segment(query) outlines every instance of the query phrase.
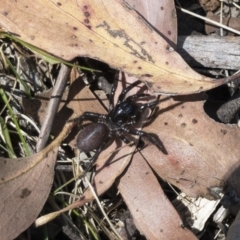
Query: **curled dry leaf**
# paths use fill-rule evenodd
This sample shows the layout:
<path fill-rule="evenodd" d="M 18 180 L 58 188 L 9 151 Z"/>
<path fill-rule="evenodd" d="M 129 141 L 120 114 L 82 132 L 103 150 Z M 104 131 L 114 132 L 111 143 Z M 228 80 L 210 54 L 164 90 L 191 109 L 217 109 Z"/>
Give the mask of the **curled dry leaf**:
<path fill-rule="evenodd" d="M 72 126 L 70 123 L 53 142 L 42 151 L 29 157 L 14 159 L 0 158 L 0 162 L 1 166 L 0 171 L 0 196 L 1 200 L 0 215 L 0 235 L 2 240 L 14 239 L 16 237 L 28 227 L 32 224 L 40 212 L 48 196 L 52 186 L 53 178 L 58 146 L 62 140 L 68 133 Z"/>
<path fill-rule="evenodd" d="M 176 186 L 190 196 L 204 196 L 210 198 L 217 197 L 214 193 L 214 187 L 232 187 L 238 194 L 240 193 L 239 182 L 239 161 L 240 151 L 239 147 L 240 135 L 240 129 L 235 125 L 227 125 L 216 122 L 212 119 L 204 112 L 203 107 L 205 96 L 203 94 L 190 96 L 180 97 L 174 99 L 170 98 L 162 99 L 160 106 L 161 110 L 158 112 L 157 119 L 149 126 L 144 129 L 156 133 L 162 141 L 169 155 L 165 155 L 158 151 L 154 146 L 150 146 L 142 151 L 144 156 L 152 167 L 164 180 L 169 182 Z"/>
<path fill-rule="evenodd" d="M 237 76 L 214 81 L 210 78 L 201 75 L 192 70 L 163 38 L 158 34 L 133 10 L 123 0 L 94 0 L 92 1 L 78 0 L 61 1 L 57 0 L 38 0 L 33 2 L 25 0 L 19 1 L 12 0 L 8 1 L 0 0 L 0 7 L 3 14 L 0 15 L 0 26 L 8 31 L 17 35 L 23 40 L 64 59 L 69 60 L 77 56 L 85 56 L 101 60 L 109 64 L 113 67 L 134 75 L 140 79 L 146 82 L 150 89 L 158 93 L 175 94 L 183 94 L 203 91 L 217 86 L 231 80 L 234 80 Z M 168 29 L 168 38 L 175 29 Z M 171 12 L 174 19 L 176 17 L 174 7 Z M 165 11 L 164 7 L 160 7 L 159 14 Z"/>

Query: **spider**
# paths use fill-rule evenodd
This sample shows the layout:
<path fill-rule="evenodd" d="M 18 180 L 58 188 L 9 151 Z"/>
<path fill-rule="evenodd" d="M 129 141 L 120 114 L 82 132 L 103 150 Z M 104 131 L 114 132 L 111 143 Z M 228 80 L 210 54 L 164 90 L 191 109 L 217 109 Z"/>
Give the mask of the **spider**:
<path fill-rule="evenodd" d="M 136 94 L 126 97 L 128 92 L 135 87 L 141 83 L 143 83 L 139 80 L 130 85 L 122 91 L 118 98 L 116 105 L 114 105 L 114 96 L 116 91 L 117 85 L 117 81 L 114 81 L 111 91 L 109 95 L 109 107 L 108 114 L 101 114 L 90 112 L 84 112 L 80 117 L 70 120 L 71 121 L 77 120 L 82 126 L 83 120 L 90 120 L 92 123 L 88 125 L 78 134 L 77 139 L 77 147 L 84 152 L 89 152 L 93 150 L 96 150 L 95 154 L 90 161 L 89 165 L 87 167 L 84 172 L 84 174 L 89 171 L 97 159 L 102 150 L 116 137 L 120 138 L 126 144 L 131 143 L 126 134 L 137 135 L 143 137 L 147 139 L 165 153 L 167 153 L 163 146 L 161 142 L 156 135 L 152 133 L 148 133 L 134 128 L 134 127 L 138 122 L 141 118 L 143 111 L 148 108 L 152 109 L 156 106 L 159 100 L 155 100 L 148 103 L 136 105 L 135 101 L 145 97 L 149 96 L 149 94 Z"/>

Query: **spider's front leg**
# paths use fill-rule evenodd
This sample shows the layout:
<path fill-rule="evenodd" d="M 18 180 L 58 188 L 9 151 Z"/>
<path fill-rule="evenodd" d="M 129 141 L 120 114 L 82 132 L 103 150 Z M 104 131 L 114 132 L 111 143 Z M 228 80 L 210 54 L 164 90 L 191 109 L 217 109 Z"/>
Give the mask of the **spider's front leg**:
<path fill-rule="evenodd" d="M 114 80 L 111 91 L 109 95 L 109 113 L 114 107 L 114 98 L 118 83 L 118 79 L 117 76 L 119 75 L 117 75 Z"/>
<path fill-rule="evenodd" d="M 139 81 L 141 80 L 137 80 L 137 81 L 131 84 L 126 88 L 125 88 L 119 96 L 118 99 L 118 104 L 122 102 L 125 98 L 128 92 L 132 89 L 143 82 Z"/>
<path fill-rule="evenodd" d="M 140 130 L 134 129 L 128 129 L 128 133 L 132 134 L 133 135 L 137 135 L 147 139 L 147 140 L 153 144 L 161 151 L 165 154 L 167 154 L 167 152 L 162 142 L 156 134 L 152 133 L 145 132 Z"/>

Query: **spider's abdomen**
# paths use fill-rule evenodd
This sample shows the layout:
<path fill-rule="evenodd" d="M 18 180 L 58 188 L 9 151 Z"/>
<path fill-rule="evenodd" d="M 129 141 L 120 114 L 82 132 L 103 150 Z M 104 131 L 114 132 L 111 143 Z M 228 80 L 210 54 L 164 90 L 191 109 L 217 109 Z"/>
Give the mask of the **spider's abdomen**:
<path fill-rule="evenodd" d="M 92 123 L 87 126 L 78 134 L 77 139 L 77 144 L 76 144 L 79 149 L 85 152 L 88 152 L 98 148 L 108 139 L 109 131 L 108 127 L 104 124 L 100 123 Z"/>
<path fill-rule="evenodd" d="M 134 120 L 136 123 L 139 119 L 141 114 L 137 106 L 134 102 L 130 101 L 125 101 L 117 105 L 116 106 L 113 111 L 109 114 L 110 120 L 113 124 L 119 127 L 120 127 Z"/>

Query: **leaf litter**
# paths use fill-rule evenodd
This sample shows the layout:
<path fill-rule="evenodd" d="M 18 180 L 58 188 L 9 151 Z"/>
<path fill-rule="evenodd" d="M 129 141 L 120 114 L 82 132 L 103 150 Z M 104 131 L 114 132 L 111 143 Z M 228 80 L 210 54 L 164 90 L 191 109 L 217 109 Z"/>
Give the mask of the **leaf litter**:
<path fill-rule="evenodd" d="M 147 159 L 151 167 L 158 173 L 160 177 L 179 187 L 182 190 L 192 196 L 205 195 L 203 196 L 212 197 L 210 189 L 216 186 L 220 187 L 224 186 L 226 182 L 238 192 L 237 178 L 238 172 L 236 172 L 238 151 L 236 146 L 238 137 L 238 132 L 236 127 L 219 124 L 209 119 L 203 111 L 202 95 L 187 97 L 183 100 L 169 99 L 161 102 L 160 109 L 164 109 L 154 122 L 144 129 L 158 133 L 168 152 L 166 156 L 156 151 L 153 146 L 149 146 L 142 151 L 143 156 Z M 125 200 L 131 208 L 131 212 L 140 231 L 150 239 L 158 239 L 159 234 L 165 239 L 174 239 L 180 235 L 173 235 L 172 228 L 180 229 L 182 224 L 175 211 L 167 200 L 160 207 L 157 203 L 150 206 L 154 209 L 160 208 L 162 213 L 167 209 L 171 214 L 166 213 L 161 220 L 167 217 L 166 223 L 162 232 L 150 220 L 152 216 L 150 211 L 144 202 L 149 202 L 144 197 L 152 195 L 147 191 L 150 185 L 156 182 L 156 178 L 149 167 L 144 164 L 142 166 L 135 163 L 141 161 L 139 154 L 135 154 L 132 163 L 125 174 L 120 180 L 119 185 L 119 189 Z M 95 189 L 99 195 L 111 186 L 116 178 L 130 162 L 130 158 L 123 161 L 115 161 L 106 168 L 102 168 L 105 163 L 104 157 L 100 157 L 97 165 L 97 169 L 101 169 L 95 178 Z M 190 91 L 195 91 L 199 85 L 189 86 L 190 83 L 182 84 L 181 79 L 179 85 L 175 82 L 174 86 L 170 84 L 163 85 L 163 89 L 170 89 L 168 93 L 172 93 L 177 90 L 181 94 L 185 93 L 188 85 Z M 96 100 L 91 101 L 85 100 L 89 105 L 87 106 L 77 103 L 82 109 L 78 112 L 81 114 L 86 108 L 89 112 L 90 107 L 97 113 L 101 107 L 96 104 Z M 79 206 L 93 198 L 91 193 L 87 191 L 83 197 L 72 205 Z M 141 180 L 141 178 L 134 178 L 138 170 L 150 178 L 142 182 L 134 184 L 134 180 Z M 153 191 L 160 198 L 164 198 L 161 188 L 156 184 Z M 190 238 L 195 238 L 188 230 L 184 229 L 177 233 Z M 147 192 L 142 198 L 143 202 L 139 201 L 134 202 L 134 198 L 139 195 L 139 189 L 141 193 Z M 216 86 L 221 83 L 208 82 L 201 90 Z M 131 193 L 127 187 L 129 183 L 133 184 L 131 190 L 136 188 L 136 185 L 142 187 Z M 27 196 L 29 193 L 28 189 L 23 189 L 21 196 Z M 196 75 L 187 68 L 187 73 L 197 78 Z M 86 98 L 90 99 L 94 99 L 89 91 Z M 126 71 L 138 75 L 134 72 L 125 67 Z M 170 56 L 171 63 L 175 61 L 175 57 Z M 127 57 L 127 61 L 131 62 L 130 66 L 132 66 L 131 57 Z M 107 149 L 111 153 L 116 146 Z M 146 221 L 142 216 L 150 214 Z M 174 215 L 176 221 L 171 221 L 171 215 Z M 75 55 L 69 50 L 69 57 Z M 101 156 L 109 156 L 104 151 Z M 225 161 L 231 155 L 230 162 Z M 141 206 L 147 207 L 138 211 Z M 129 177 L 134 179 L 128 183 Z M 117 68 L 123 68 L 123 66 L 118 65 Z M 169 80 L 165 74 L 163 78 Z M 126 150 L 129 155 L 132 151 Z M 148 198 L 154 200 L 155 196 Z M 162 54 L 166 57 L 166 51 Z M 45 45 L 44 49 L 49 50 Z M 77 107 L 72 108 L 77 111 Z M 113 174 L 109 177 L 109 172 Z M 185 67 L 184 63 L 180 65 Z M 115 163 L 119 164 L 114 167 Z M 79 51 L 79 55 L 83 54 Z M 63 56 L 68 59 L 68 56 Z M 141 76 L 141 79 L 146 79 Z"/>

